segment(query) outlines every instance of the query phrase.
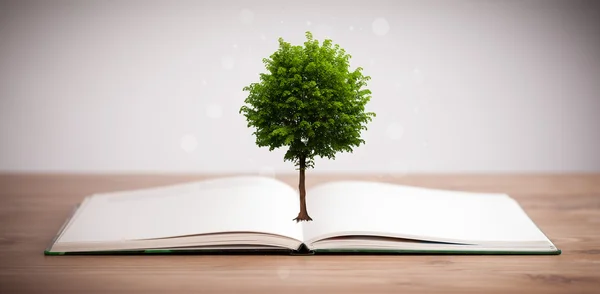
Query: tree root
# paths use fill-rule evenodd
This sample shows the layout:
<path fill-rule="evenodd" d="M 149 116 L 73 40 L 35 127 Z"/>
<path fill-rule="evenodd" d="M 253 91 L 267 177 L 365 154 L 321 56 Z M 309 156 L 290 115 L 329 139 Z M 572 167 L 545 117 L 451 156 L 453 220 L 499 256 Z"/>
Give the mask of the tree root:
<path fill-rule="evenodd" d="M 301 211 L 296 218 L 295 218 L 292 220 L 298 222 L 303 221 L 312 221 L 312 219 L 308 214 L 308 213 L 304 211 Z"/>

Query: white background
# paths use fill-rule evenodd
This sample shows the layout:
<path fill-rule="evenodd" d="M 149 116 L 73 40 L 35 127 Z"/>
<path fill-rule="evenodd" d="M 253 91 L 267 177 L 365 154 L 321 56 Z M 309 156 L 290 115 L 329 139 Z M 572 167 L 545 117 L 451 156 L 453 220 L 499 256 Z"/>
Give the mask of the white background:
<path fill-rule="evenodd" d="M 378 114 L 364 135 L 367 143 L 350 154 L 340 154 L 335 161 L 317 158 L 315 172 L 459 173 L 464 172 L 573 172 L 600 171 L 600 5 L 592 1 L 197 1 L 0 1 L 0 171 L 118 172 L 241 172 L 269 174 L 295 171 L 289 162 L 283 163 L 284 150 L 273 151 L 257 147 L 243 117 L 238 112 L 244 98 L 242 87 L 258 80 L 258 74 L 264 70 L 261 60 L 275 51 L 280 36 L 296 45 L 304 41 L 304 33 L 310 29 L 318 40 L 328 37 L 352 54 L 352 67 L 361 66 L 372 79 L 368 86 L 374 94 L 368 109 Z"/>

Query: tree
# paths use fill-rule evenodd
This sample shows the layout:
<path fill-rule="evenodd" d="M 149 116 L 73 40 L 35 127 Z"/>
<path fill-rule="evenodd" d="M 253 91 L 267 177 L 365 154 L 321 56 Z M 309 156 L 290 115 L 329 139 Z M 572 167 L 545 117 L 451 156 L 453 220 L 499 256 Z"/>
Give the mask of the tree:
<path fill-rule="evenodd" d="M 260 81 L 246 86 L 242 90 L 250 92 L 239 112 L 245 116 L 249 127 L 255 128 L 256 144 L 260 147 L 269 147 L 269 151 L 285 146 L 289 147 L 284 156 L 284 161 L 292 161 L 299 171 L 299 183 L 300 211 L 295 221 L 311 221 L 306 206 L 305 171 L 309 168 L 314 168 L 314 159 L 316 155 L 322 158 L 334 159 L 337 152 L 353 152 L 353 148 L 365 143 L 361 136 L 361 130 L 367 130 L 366 123 L 371 121 L 375 113 L 365 111 L 365 105 L 370 100 L 371 91 L 364 88 L 370 77 L 362 74 L 363 68 L 359 67 L 351 72 L 349 61 L 351 56 L 337 44 L 333 45 L 331 40 L 327 39 L 320 43 L 307 31 L 304 46 L 291 44 L 279 38 L 279 49 L 268 58 L 262 59 L 268 73 L 260 73 Z"/>

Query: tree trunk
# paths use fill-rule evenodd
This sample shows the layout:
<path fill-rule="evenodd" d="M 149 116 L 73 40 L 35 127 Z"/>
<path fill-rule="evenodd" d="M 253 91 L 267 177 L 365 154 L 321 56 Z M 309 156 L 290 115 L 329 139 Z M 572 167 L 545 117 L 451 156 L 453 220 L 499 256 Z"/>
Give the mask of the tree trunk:
<path fill-rule="evenodd" d="M 299 160 L 300 165 L 299 172 L 299 184 L 300 206 L 300 211 L 298 215 L 294 220 L 297 222 L 302 221 L 312 221 L 312 218 L 308 215 L 306 205 L 306 197 L 305 180 L 306 158 L 305 156 L 301 156 Z"/>

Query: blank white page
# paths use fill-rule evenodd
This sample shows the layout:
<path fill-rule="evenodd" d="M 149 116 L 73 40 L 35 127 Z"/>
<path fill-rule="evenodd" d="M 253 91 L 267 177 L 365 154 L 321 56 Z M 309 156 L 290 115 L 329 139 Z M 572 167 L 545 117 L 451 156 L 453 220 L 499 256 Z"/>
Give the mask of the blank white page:
<path fill-rule="evenodd" d="M 375 234 L 421 238 L 436 241 L 461 241 L 476 244 L 488 242 L 547 241 L 546 236 L 542 233 L 513 199 L 503 194 L 488 194 L 437 190 L 372 182 L 337 182 L 320 185 L 307 192 L 307 204 L 309 214 L 315 221 L 304 224 L 304 236 L 306 241 L 310 242 L 319 237 L 342 234 Z"/>
<path fill-rule="evenodd" d="M 291 220 L 298 214 L 299 202 L 297 192 L 288 185 L 270 178 L 248 176 L 225 178 L 147 189 L 97 195 L 89 198 L 75 215 L 60 237 L 58 242 L 92 242 L 148 239 L 233 231 L 262 232 L 281 235 L 302 240 L 302 227 Z"/>

